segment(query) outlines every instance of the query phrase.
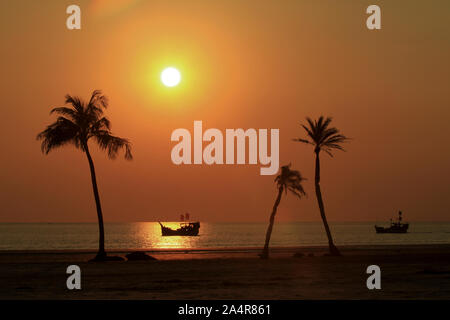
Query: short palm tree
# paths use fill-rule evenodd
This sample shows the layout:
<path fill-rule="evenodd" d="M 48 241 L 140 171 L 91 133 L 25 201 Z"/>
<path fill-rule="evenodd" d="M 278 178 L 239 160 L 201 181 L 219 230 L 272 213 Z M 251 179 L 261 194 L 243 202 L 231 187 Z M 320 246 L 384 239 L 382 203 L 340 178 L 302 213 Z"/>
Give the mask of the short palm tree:
<path fill-rule="evenodd" d="M 321 192 L 320 183 L 320 160 L 319 155 L 322 150 L 332 157 L 331 151 L 334 149 L 345 151 L 340 144 L 348 141 L 349 139 L 340 133 L 338 129 L 334 127 L 328 127 L 333 119 L 330 117 L 325 118 L 321 115 L 318 120 L 313 121 L 308 117 L 306 118 L 308 125 L 302 125 L 307 134 L 307 139 L 298 138 L 293 140 L 311 145 L 314 147 L 315 159 L 315 191 L 321 216 L 325 229 L 328 238 L 330 254 L 333 255 L 340 255 L 340 252 L 334 244 L 330 229 L 327 220 L 325 213 L 324 205 Z"/>
<path fill-rule="evenodd" d="M 298 197 L 300 198 L 306 194 L 301 184 L 305 179 L 301 175 L 299 171 L 289 169 L 291 165 L 281 166 L 281 172 L 275 179 L 278 189 L 278 194 L 274 204 L 273 209 L 271 214 L 268 228 L 266 234 L 265 245 L 261 254 L 260 255 L 261 258 L 266 259 L 269 257 L 269 244 L 274 223 L 275 216 L 284 190 L 287 193 L 288 190 Z"/>
<path fill-rule="evenodd" d="M 107 118 L 103 116 L 103 111 L 108 107 L 108 99 L 98 90 L 94 90 L 88 102 L 83 101 L 79 98 L 66 95 L 65 103 L 71 105 L 68 107 L 58 107 L 51 110 L 50 114 L 55 113 L 59 115 L 56 121 L 52 124 L 48 125 L 46 129 L 37 135 L 37 139 L 42 141 L 41 146 L 42 152 L 46 154 L 55 149 L 70 144 L 85 153 L 89 164 L 93 190 L 96 205 L 99 227 L 99 248 L 95 260 L 106 260 L 106 255 L 104 244 L 104 231 L 103 218 L 94 165 L 89 149 L 88 144 L 89 140 L 94 140 L 102 150 L 107 150 L 109 158 L 114 159 L 120 149 L 125 149 L 125 157 L 128 161 L 132 159 L 131 148 L 130 142 L 126 139 L 118 137 L 112 135 L 110 122 Z"/>

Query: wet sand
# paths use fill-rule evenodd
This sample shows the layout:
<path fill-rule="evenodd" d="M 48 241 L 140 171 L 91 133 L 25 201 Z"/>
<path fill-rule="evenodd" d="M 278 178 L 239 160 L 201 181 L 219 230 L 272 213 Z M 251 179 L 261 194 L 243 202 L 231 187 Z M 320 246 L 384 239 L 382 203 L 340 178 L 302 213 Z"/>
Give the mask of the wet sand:
<path fill-rule="evenodd" d="M 258 259 L 259 248 L 246 248 L 146 251 L 159 261 L 134 261 L 95 263 L 86 262 L 96 254 L 89 250 L 71 251 L 6 251 L 0 252 L 0 299 L 450 299 L 450 245 L 422 245 L 396 246 L 352 246 L 340 247 L 343 257 L 332 257 L 323 255 L 328 251 L 324 247 L 294 248 L 272 248 L 270 260 Z M 79 265 L 82 271 L 82 289 L 70 291 L 66 287 L 66 267 L 71 264 Z M 366 286 L 366 267 L 373 264 L 381 268 L 381 290 L 368 290 Z M 134 250 L 124 250 L 109 253 L 122 256 Z M 301 252 L 305 255 L 300 258 L 292 257 L 295 252 Z"/>

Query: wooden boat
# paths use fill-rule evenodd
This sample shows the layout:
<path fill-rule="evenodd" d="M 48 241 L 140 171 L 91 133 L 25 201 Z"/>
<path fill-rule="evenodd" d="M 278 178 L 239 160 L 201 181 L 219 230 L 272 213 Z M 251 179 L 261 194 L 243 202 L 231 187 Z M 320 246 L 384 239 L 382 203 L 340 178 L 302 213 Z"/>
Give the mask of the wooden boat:
<path fill-rule="evenodd" d="M 407 233 L 408 227 L 409 227 L 409 223 L 402 223 L 402 213 L 403 212 L 399 211 L 398 221 L 393 222 L 391 218 L 391 223 L 390 227 L 387 227 L 375 226 L 376 233 Z"/>
<path fill-rule="evenodd" d="M 161 227 L 162 235 L 163 236 L 197 236 L 199 232 L 200 224 L 200 222 L 192 222 L 180 223 L 180 228 L 174 230 L 165 226 L 160 222 L 159 223 Z"/>

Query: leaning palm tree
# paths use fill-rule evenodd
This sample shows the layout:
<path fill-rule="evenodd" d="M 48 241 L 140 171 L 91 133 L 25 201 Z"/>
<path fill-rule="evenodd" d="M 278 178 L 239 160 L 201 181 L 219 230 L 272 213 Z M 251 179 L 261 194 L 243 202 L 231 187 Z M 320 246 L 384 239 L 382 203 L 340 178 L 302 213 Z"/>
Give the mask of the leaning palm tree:
<path fill-rule="evenodd" d="M 333 118 L 329 117 L 325 118 L 321 115 L 318 120 L 313 121 L 308 116 L 306 119 L 309 125 L 302 125 L 307 134 L 307 139 L 298 138 L 293 140 L 312 145 L 314 148 L 314 152 L 316 157 L 315 168 L 315 191 L 321 216 L 328 239 L 330 254 L 333 255 L 340 255 L 340 252 L 334 244 L 330 229 L 326 218 L 323 200 L 322 197 L 320 185 L 320 162 L 319 155 L 322 150 L 332 157 L 333 157 L 331 151 L 334 149 L 345 151 L 340 144 L 349 140 L 346 136 L 342 135 L 337 128 L 329 126 Z"/>
<path fill-rule="evenodd" d="M 99 247 L 97 255 L 94 260 L 107 260 L 104 244 L 104 231 L 103 218 L 94 165 L 89 149 L 88 143 L 91 139 L 95 141 L 102 150 L 107 150 L 109 158 L 114 159 L 120 149 L 125 149 L 125 157 L 128 161 L 132 159 L 131 148 L 130 142 L 126 139 L 118 137 L 112 135 L 110 122 L 107 118 L 103 116 L 103 111 L 108 107 L 108 99 L 99 90 L 95 90 L 92 94 L 90 100 L 86 102 L 77 97 L 66 95 L 65 103 L 71 105 L 68 107 L 58 107 L 51 110 L 50 114 L 55 113 L 59 115 L 56 121 L 52 124 L 48 125 L 46 129 L 37 135 L 37 139 L 42 141 L 41 146 L 41 150 L 45 155 L 56 148 L 71 144 L 86 154 L 90 169 L 93 190 L 97 212 L 99 228 Z"/>
<path fill-rule="evenodd" d="M 283 191 L 287 192 L 289 190 L 295 195 L 300 198 L 306 194 L 301 184 L 305 179 L 301 175 L 299 171 L 289 169 L 291 165 L 281 166 L 281 172 L 275 179 L 278 189 L 278 194 L 274 204 L 273 209 L 271 214 L 268 228 L 266 234 L 265 245 L 261 254 L 260 255 L 261 258 L 266 259 L 269 257 L 269 243 L 274 223 L 275 216 L 280 202 Z"/>

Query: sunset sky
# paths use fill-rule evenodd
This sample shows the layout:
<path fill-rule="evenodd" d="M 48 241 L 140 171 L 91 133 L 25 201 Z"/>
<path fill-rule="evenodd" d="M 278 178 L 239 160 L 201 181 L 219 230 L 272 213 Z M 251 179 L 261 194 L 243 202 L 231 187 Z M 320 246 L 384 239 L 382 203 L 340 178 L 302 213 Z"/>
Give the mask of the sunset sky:
<path fill-rule="evenodd" d="M 336 152 L 334 159 L 322 154 L 322 190 L 329 221 L 387 221 L 401 209 L 408 221 L 450 221 L 450 135 L 447 131 L 450 115 L 450 1 L 241 1 L 193 1 L 97 0 L 87 1 L 1 1 L 0 8 L 1 119 L 0 222 L 97 222 L 88 164 L 85 155 L 71 146 L 43 155 L 35 136 L 56 118 L 48 114 L 51 108 L 63 105 L 66 93 L 88 99 L 93 89 L 100 89 L 111 99 L 106 114 L 111 121 L 113 134 L 130 139 L 133 145 L 134 160 L 130 162 L 120 157 L 113 161 L 92 145 L 105 222 L 175 220 L 184 212 L 201 221 L 267 221 L 276 195 L 274 176 L 260 176 L 259 165 L 201 165 L 177 166 L 171 163 L 171 132 L 179 127 L 193 131 L 193 120 L 202 120 L 204 129 L 263 128 L 280 128 L 280 165 L 290 163 L 308 179 L 304 184 L 308 197 L 300 201 L 290 194 L 281 201 L 277 221 L 320 221 L 314 190 L 314 160 L 312 147 L 291 141 L 296 137 L 305 137 L 300 125 L 306 117 L 332 116 L 334 125 L 353 140 L 346 146 L 347 152 Z M 382 9 L 382 30 L 371 31 L 366 28 L 366 7 L 377 3 Z M 181 84 L 172 88 L 163 87 L 159 79 L 161 71 L 168 66 L 178 67 L 182 75 Z M 66 29 L 66 6 L 77 3 L 82 9 L 82 30 Z"/>

